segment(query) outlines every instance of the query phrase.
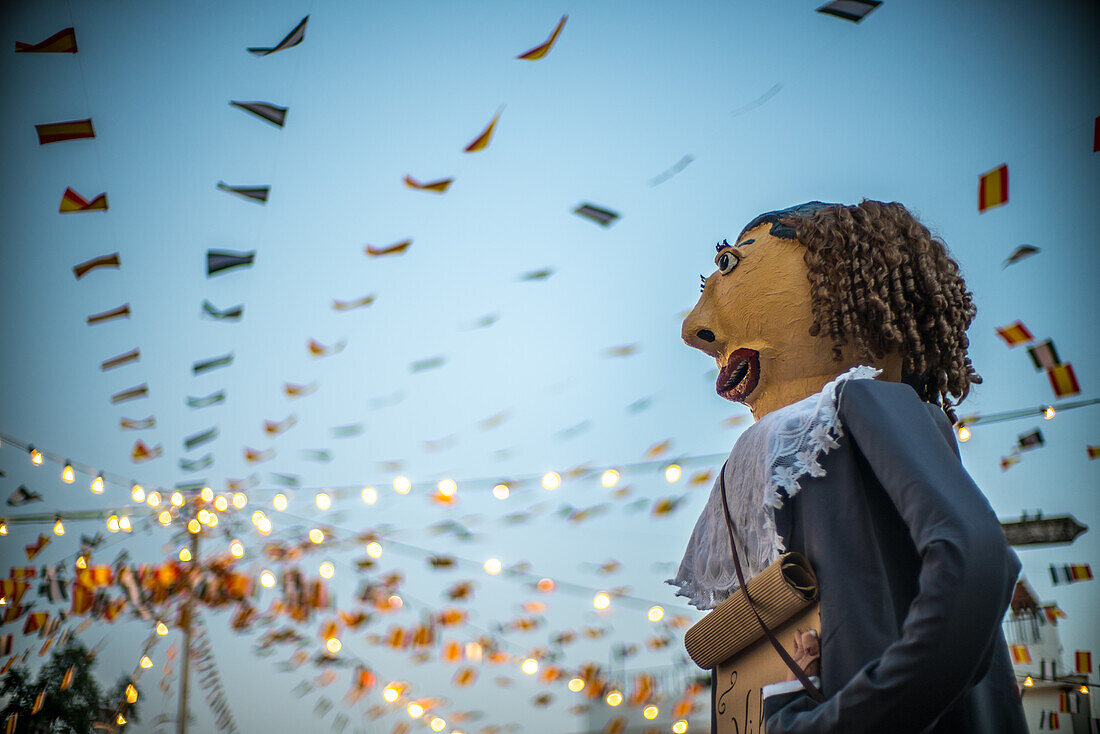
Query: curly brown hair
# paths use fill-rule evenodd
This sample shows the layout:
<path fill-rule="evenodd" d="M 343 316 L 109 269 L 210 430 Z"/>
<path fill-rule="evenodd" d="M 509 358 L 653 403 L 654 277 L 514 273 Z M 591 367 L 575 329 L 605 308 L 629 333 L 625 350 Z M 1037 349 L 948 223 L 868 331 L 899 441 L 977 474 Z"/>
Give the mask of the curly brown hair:
<path fill-rule="evenodd" d="M 966 332 L 976 313 L 972 296 L 944 242 L 929 231 L 902 204 L 863 200 L 859 205 L 847 206 L 814 202 L 756 218 L 773 223 L 773 235 L 795 237 L 806 249 L 804 259 L 808 267 L 814 320 L 810 335 L 823 334 L 833 340 L 835 356 L 840 359 L 843 345 L 853 344 L 859 358 L 881 358 L 892 351 L 903 356 L 903 372 L 922 400 L 939 405 L 954 423 L 956 417 L 953 408 L 968 395 L 971 385 L 981 383 L 967 354 L 969 343 Z"/>

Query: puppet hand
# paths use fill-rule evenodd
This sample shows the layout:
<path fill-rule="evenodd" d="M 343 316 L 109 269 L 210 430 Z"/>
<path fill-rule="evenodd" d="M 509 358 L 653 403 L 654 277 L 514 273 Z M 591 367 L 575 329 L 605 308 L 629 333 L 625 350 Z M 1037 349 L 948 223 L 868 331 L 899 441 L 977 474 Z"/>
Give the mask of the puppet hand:
<path fill-rule="evenodd" d="M 820 664 L 820 643 L 818 631 L 814 629 L 799 629 L 795 632 L 792 656 L 796 664 L 800 666 L 808 676 L 815 676 L 819 674 Z M 793 671 L 788 671 L 786 681 L 795 681 L 796 677 Z"/>

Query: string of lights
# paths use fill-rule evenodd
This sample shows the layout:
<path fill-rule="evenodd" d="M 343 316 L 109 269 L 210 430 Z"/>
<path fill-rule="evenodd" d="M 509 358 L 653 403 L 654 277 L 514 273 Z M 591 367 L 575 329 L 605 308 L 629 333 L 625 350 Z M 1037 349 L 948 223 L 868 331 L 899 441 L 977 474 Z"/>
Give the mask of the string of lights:
<path fill-rule="evenodd" d="M 973 414 L 961 417 L 955 425 L 956 432 L 960 441 L 965 442 L 972 436 L 971 426 L 981 425 L 1041 416 L 1046 420 L 1052 420 L 1057 413 L 1088 406 L 1100 403 L 1100 398 L 1092 398 L 1073 401 L 1069 401 L 988 414 Z"/>

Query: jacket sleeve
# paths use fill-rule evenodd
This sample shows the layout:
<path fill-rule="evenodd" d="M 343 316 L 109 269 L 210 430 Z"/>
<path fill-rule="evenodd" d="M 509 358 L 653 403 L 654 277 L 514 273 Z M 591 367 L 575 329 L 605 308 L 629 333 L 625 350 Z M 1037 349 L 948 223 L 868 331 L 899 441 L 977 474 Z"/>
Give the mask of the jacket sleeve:
<path fill-rule="evenodd" d="M 921 732 L 928 728 L 985 672 L 991 640 L 998 632 L 1020 565 L 1007 543 L 1000 525 L 989 504 L 961 464 L 955 450 L 909 385 L 854 379 L 845 384 L 838 410 L 849 439 L 855 442 L 905 523 L 920 557 L 919 592 L 910 605 L 898 639 L 823 703 L 798 695 L 777 710 L 769 706 L 766 729 L 769 734 L 813 734 L 829 732 Z"/>

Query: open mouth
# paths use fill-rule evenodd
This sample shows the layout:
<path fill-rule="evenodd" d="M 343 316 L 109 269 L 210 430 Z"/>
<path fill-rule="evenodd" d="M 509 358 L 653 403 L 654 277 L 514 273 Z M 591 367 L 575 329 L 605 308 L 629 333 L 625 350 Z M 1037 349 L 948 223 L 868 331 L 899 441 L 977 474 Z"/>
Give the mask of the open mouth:
<path fill-rule="evenodd" d="M 733 352 L 728 359 L 726 365 L 721 369 L 716 382 L 716 390 L 719 395 L 728 400 L 741 403 L 755 388 L 759 380 L 760 369 L 759 362 L 759 353 L 755 350 L 742 348 Z"/>

